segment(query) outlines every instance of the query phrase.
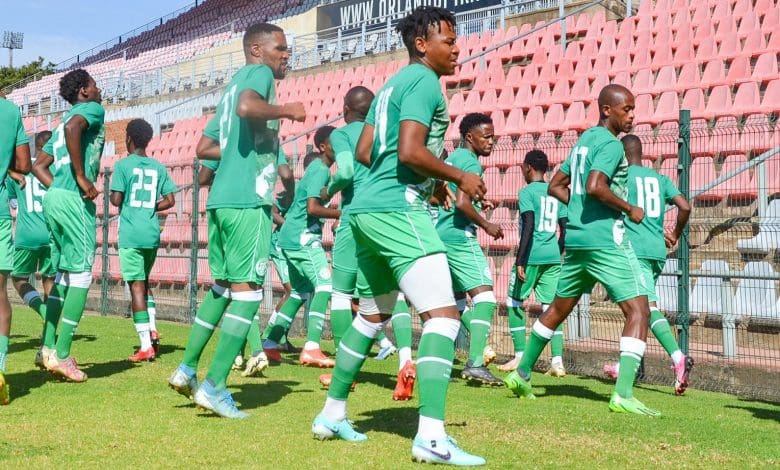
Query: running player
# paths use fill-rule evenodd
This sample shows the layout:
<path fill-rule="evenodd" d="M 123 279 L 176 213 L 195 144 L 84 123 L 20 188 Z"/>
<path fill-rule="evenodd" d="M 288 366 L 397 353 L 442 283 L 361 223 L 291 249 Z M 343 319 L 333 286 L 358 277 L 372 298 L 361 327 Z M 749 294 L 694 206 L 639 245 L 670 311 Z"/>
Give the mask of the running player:
<path fill-rule="evenodd" d="M 373 341 L 394 308 L 399 288 L 412 303 L 424 322 L 416 366 L 420 400 L 418 431 L 412 446 L 412 455 L 415 460 L 460 465 L 483 465 L 486 460 L 463 451 L 446 432 L 444 426 L 445 405 L 454 354 L 454 341 L 460 327 L 444 246 L 437 234 L 428 212 L 428 199 L 434 184 L 430 178 L 456 182 L 460 190 L 473 199 L 480 201 L 486 190 L 479 175 L 462 171 L 439 160 L 449 117 L 438 77 L 454 73 L 459 51 L 456 40 L 454 15 L 442 8 L 419 7 L 396 25 L 409 53 L 410 63 L 387 81 L 373 101 L 357 146 L 357 161 L 369 167 L 369 173 L 361 191 L 354 196 L 350 210 L 350 221 L 357 245 L 359 313 L 343 337 L 337 352 L 336 365 L 324 408 L 312 423 L 312 431 L 319 439 L 338 438 L 354 442 L 366 440 L 367 435 L 356 432 L 347 418 L 346 403 L 350 388 L 365 359 Z"/>
<path fill-rule="evenodd" d="M 227 86 L 214 117 L 208 124 L 198 145 L 198 158 L 219 160 L 219 169 L 215 173 L 207 204 L 209 232 L 209 265 L 214 280 L 224 280 L 230 283 L 229 297 L 224 295 L 226 290 L 211 290 L 199 308 L 182 363 L 169 380 L 170 386 L 183 395 L 190 396 L 196 383 L 196 368 L 202 350 L 224 313 L 220 335 L 214 358 L 206 377 L 194 393 L 195 404 L 224 417 L 245 419 L 249 415 L 238 410 L 226 386 L 226 379 L 236 356 L 240 351 L 259 308 L 262 297 L 261 287 L 266 273 L 272 226 L 271 213 L 278 161 L 281 155 L 278 137 L 279 119 L 284 118 L 300 121 L 305 120 L 305 112 L 301 103 L 276 104 L 275 80 L 285 78 L 289 56 L 284 30 L 267 22 L 250 25 L 243 37 L 243 47 L 246 63 L 234 76 Z"/>
<path fill-rule="evenodd" d="M 689 377 L 694 361 L 682 352 L 663 313 L 658 308 L 655 287 L 666 260 L 666 250 L 675 246 L 689 218 L 691 209 L 689 204 L 669 178 L 643 166 L 641 161 L 642 155 L 642 143 L 636 135 L 627 135 L 621 138 L 629 164 L 628 173 L 629 203 L 644 208 L 645 216 L 640 225 L 630 222 L 626 224 L 627 232 L 645 277 L 650 280 L 647 293 L 650 309 L 650 329 L 670 357 L 675 375 L 674 391 L 676 395 L 683 395 L 688 386 Z M 678 210 L 676 222 L 671 233 L 664 234 L 664 210 L 667 204 L 674 204 Z M 619 363 L 609 363 L 604 366 L 605 374 L 614 379 L 619 375 Z"/>
<path fill-rule="evenodd" d="M 533 397 L 530 376 L 531 369 L 558 327 L 574 308 L 582 294 L 590 291 L 595 282 L 600 282 L 606 289 L 611 299 L 618 304 L 627 318 L 620 341 L 620 374 L 609 404 L 610 411 L 655 416 L 658 412 L 647 407 L 633 396 L 633 383 L 641 360 L 645 352 L 649 310 L 647 299 L 647 284 L 631 245 L 625 236 L 624 216 L 638 224 L 644 217 L 643 208 L 628 204 L 627 172 L 628 167 L 623 148 L 616 135 L 631 130 L 634 116 L 634 95 L 622 85 L 611 84 L 602 89 L 598 98 L 600 114 L 599 124 L 583 133 L 551 182 L 547 193 L 568 205 L 568 216 L 565 257 L 554 301 L 535 323 L 519 368 L 505 378 L 505 383 L 518 396 Z"/>
<path fill-rule="evenodd" d="M 152 125 L 141 119 L 133 119 L 126 126 L 126 144 L 129 155 L 116 163 L 110 185 L 110 203 L 120 210 L 119 229 L 119 258 L 122 275 L 130 290 L 133 322 L 140 339 L 140 346 L 136 353 L 127 358 L 132 362 L 150 361 L 155 359 L 156 353 L 152 343 L 150 317 L 147 303 L 151 293 L 149 289 L 149 275 L 154 264 L 160 241 L 160 226 L 157 213 L 171 208 L 175 203 L 174 192 L 178 189 L 169 177 L 167 169 L 156 160 L 146 154 L 146 148 L 153 135 Z"/>
<path fill-rule="evenodd" d="M 520 219 L 520 239 L 516 255 L 515 267 L 508 291 L 507 303 L 510 330 L 515 350 L 515 357 L 507 363 L 499 367 L 499 370 L 510 371 L 516 369 L 523 354 L 526 338 L 526 318 L 523 305 L 533 292 L 538 302 L 542 304 L 542 312 L 546 311 L 553 299 L 561 268 L 561 254 L 563 250 L 567 217 L 566 206 L 559 203 L 557 199 L 548 195 L 549 184 L 543 180 L 549 165 L 547 155 L 539 150 L 532 150 L 526 154 L 522 167 L 525 180 L 527 185 L 518 192 Z M 563 348 L 563 323 L 555 329 L 551 344 L 552 360 L 548 375 L 562 377 L 566 375 L 562 360 Z M 556 227 L 561 232 L 556 241 Z"/>
<path fill-rule="evenodd" d="M 73 106 L 65 115 L 34 164 L 33 173 L 48 190 L 44 200 L 44 216 L 52 237 L 52 252 L 58 253 L 54 256 L 58 276 L 46 304 L 46 321 L 42 335 L 43 363 L 52 372 L 74 382 L 84 382 L 88 377 L 78 366 L 71 354 L 73 336 L 85 309 L 88 291 L 92 281 L 92 268 L 96 247 L 96 207 L 93 201 L 98 193 L 94 185 L 97 178 L 105 138 L 104 117 L 105 113 L 101 103 L 101 93 L 94 80 L 85 70 L 77 69 L 64 75 L 60 81 L 60 95 Z M 62 314 L 62 322 L 58 335 L 56 328 Z M 53 163 L 54 171 L 49 171 Z"/>
<path fill-rule="evenodd" d="M 502 385 L 502 380 L 492 374 L 485 363 L 484 354 L 491 328 L 496 303 L 491 272 L 486 258 L 476 238 L 477 227 L 482 228 L 494 239 L 503 239 L 503 232 L 500 226 L 485 219 L 480 213 L 480 205 L 476 205 L 453 183 L 449 183 L 450 189 L 455 195 L 454 207 L 446 209 L 440 206 L 436 229 L 447 250 L 447 259 L 456 297 L 461 293 L 468 293 L 473 305 L 460 319 L 470 334 L 469 357 L 461 376 L 468 381 L 496 386 Z M 478 158 L 490 155 L 494 144 L 494 126 L 490 117 L 480 113 L 466 114 L 460 124 L 461 146 L 446 158 L 446 163 L 465 172 L 473 173 L 481 177 L 484 172 Z"/>
<path fill-rule="evenodd" d="M 14 252 L 11 215 L 9 207 L 7 190 L 5 185 L 0 185 L 0 245 L 0 405 L 7 405 L 10 401 L 10 388 L 6 381 L 5 374 L 5 365 L 9 346 L 11 319 L 12 312 L 7 293 L 7 279 L 14 266 Z M 4 129 L 0 134 L 0 174 L 4 174 L 10 169 L 25 175 L 30 172 L 31 162 L 29 144 L 29 139 L 26 134 L 19 109 L 14 103 L 6 100 L 4 95 L 0 94 L 0 129 Z"/>

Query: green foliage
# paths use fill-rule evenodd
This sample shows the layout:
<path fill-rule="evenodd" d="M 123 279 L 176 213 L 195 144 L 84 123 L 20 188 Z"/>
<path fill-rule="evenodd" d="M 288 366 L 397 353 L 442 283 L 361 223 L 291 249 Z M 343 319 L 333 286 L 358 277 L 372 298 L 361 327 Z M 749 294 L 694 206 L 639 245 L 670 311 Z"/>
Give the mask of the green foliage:
<path fill-rule="evenodd" d="M 33 75 L 39 74 L 38 78 L 45 75 L 51 74 L 55 72 L 55 64 L 51 62 L 44 64 L 45 60 L 43 57 L 38 57 L 38 59 L 20 67 L 0 67 L 0 90 L 5 88 Z"/>

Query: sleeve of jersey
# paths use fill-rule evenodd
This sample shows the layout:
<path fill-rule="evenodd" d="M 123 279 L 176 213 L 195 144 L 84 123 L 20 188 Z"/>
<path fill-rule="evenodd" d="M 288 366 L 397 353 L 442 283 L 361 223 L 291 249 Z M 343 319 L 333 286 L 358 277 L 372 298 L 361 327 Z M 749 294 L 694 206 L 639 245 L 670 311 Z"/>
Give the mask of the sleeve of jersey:
<path fill-rule="evenodd" d="M 590 169 L 592 171 L 598 171 L 604 174 L 609 178 L 612 178 L 618 166 L 624 157 L 624 150 L 621 143 L 616 140 L 609 142 L 596 152 L 593 154 L 588 155 L 592 162 Z"/>
<path fill-rule="evenodd" d="M 525 191 L 525 188 L 520 190 L 518 194 L 519 208 L 519 214 L 530 211 L 534 212 L 534 207 L 533 202 L 531 196 L 528 191 Z"/>
<path fill-rule="evenodd" d="M 367 114 L 364 122 L 369 125 L 374 126 L 375 124 L 375 112 L 376 98 L 374 98 L 370 106 L 369 110 Z"/>
<path fill-rule="evenodd" d="M 203 135 L 215 141 L 219 141 L 219 120 L 216 114 L 208 122 L 203 131 Z"/>
<path fill-rule="evenodd" d="M 280 145 L 278 146 L 277 157 L 277 166 L 285 165 L 289 165 L 289 160 L 288 162 L 287 156 L 282 146 Z"/>
<path fill-rule="evenodd" d="M 571 174 L 570 167 L 570 162 L 568 158 L 561 164 L 560 168 L 559 166 L 559 171 L 568 176 L 572 175 Z"/>
<path fill-rule="evenodd" d="M 348 186 L 352 180 L 354 175 L 354 159 L 353 150 L 345 133 L 338 130 L 331 134 L 330 139 L 336 162 L 336 172 L 328 187 L 328 193 L 332 195 Z"/>
<path fill-rule="evenodd" d="M 471 160 L 463 164 L 461 169 L 465 172 L 476 174 L 482 176 L 483 171 L 481 165 L 477 161 Z"/>
<path fill-rule="evenodd" d="M 442 99 L 441 91 L 439 82 L 432 77 L 426 75 L 414 83 L 402 98 L 400 106 L 399 121 L 410 120 L 418 122 L 427 127 L 430 127 L 434 114 Z"/>
<path fill-rule="evenodd" d="M 89 127 L 103 125 L 105 114 L 104 108 L 98 102 L 89 102 L 84 106 L 76 110 L 75 114 L 81 115 L 87 122 Z"/>
<path fill-rule="evenodd" d="M 664 187 L 665 202 L 668 204 L 677 196 L 682 194 L 679 190 L 675 185 L 671 179 L 664 175 L 660 175 L 662 176 L 661 180 Z"/>
<path fill-rule="evenodd" d="M 317 170 L 316 174 L 312 175 L 312 177 L 307 185 L 306 190 L 306 198 L 320 198 L 322 188 L 327 186 L 330 175 L 327 167 L 322 167 Z"/>
<path fill-rule="evenodd" d="M 114 171 L 111 177 L 110 187 L 110 191 L 121 192 L 123 193 L 126 192 L 126 181 L 125 176 L 124 165 L 116 164 Z"/>
<path fill-rule="evenodd" d="M 246 82 L 248 86 L 243 89 L 251 89 L 259 94 L 266 101 L 269 99 L 270 93 L 274 84 L 274 78 L 271 69 L 266 66 L 255 66 L 248 75 Z"/>
<path fill-rule="evenodd" d="M 53 148 L 55 137 L 53 136 L 57 135 L 57 131 L 56 128 L 51 138 L 44 145 L 42 149 L 42 151 L 49 155 L 53 155 Z"/>
<path fill-rule="evenodd" d="M 163 196 L 174 193 L 178 189 L 171 179 L 166 168 L 162 166 L 161 176 L 161 180 L 159 184 L 159 194 Z"/>
<path fill-rule="evenodd" d="M 203 160 L 200 162 L 202 166 L 207 168 L 215 172 L 217 169 L 219 165 L 219 161 L 217 160 Z"/>
<path fill-rule="evenodd" d="M 17 120 L 17 129 L 16 142 L 15 146 L 25 145 L 29 143 L 29 139 L 26 134 L 21 116 L 17 110 L 16 122 Z"/>

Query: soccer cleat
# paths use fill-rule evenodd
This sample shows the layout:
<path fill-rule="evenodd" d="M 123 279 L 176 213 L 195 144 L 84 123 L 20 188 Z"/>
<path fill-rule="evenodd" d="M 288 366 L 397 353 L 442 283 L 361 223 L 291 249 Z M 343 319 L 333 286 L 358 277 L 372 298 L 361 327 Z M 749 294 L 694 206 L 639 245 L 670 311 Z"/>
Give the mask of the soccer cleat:
<path fill-rule="evenodd" d="M 319 348 L 315 349 L 304 349 L 299 356 L 299 360 L 300 364 L 307 366 L 325 368 L 331 368 L 335 366 L 335 360 L 326 356 Z"/>
<path fill-rule="evenodd" d="M 498 370 L 504 372 L 510 372 L 517 369 L 520 363 L 520 358 L 516 356 L 509 361 L 503 364 L 497 366 Z"/>
<path fill-rule="evenodd" d="M 8 405 L 10 401 L 10 387 L 7 382 L 5 377 L 4 372 L 0 371 L 0 405 Z"/>
<path fill-rule="evenodd" d="M 232 367 L 231 365 L 231 370 L 242 370 L 244 367 L 244 361 L 245 363 L 243 356 L 239 354 L 235 357 Z"/>
<path fill-rule="evenodd" d="M 274 348 L 264 348 L 263 351 L 266 355 L 269 362 L 273 363 L 278 364 L 282 362 L 282 358 L 280 353 L 278 349 Z"/>
<path fill-rule="evenodd" d="M 151 331 L 150 332 L 150 336 L 152 344 L 152 348 L 154 349 L 155 355 L 159 355 L 160 336 L 158 332 L 159 331 L 153 330 Z"/>
<path fill-rule="evenodd" d="M 470 382 L 480 382 L 478 383 L 494 386 L 500 386 L 504 383 L 503 380 L 493 375 L 486 366 L 473 366 L 473 361 L 468 361 L 466 366 L 462 371 L 460 376 Z"/>
<path fill-rule="evenodd" d="M 418 437 L 415 437 L 412 448 L 412 459 L 417 462 L 461 466 L 476 466 L 485 465 L 486 461 L 484 458 L 470 454 L 458 447 L 457 443 L 450 435 L 444 438 L 435 440 L 424 440 Z"/>
<path fill-rule="evenodd" d="M 269 361 L 266 355 L 263 351 L 259 351 L 254 353 L 247 362 L 245 370 L 240 374 L 244 377 L 248 377 L 256 375 L 262 375 L 262 371 L 269 367 Z"/>
<path fill-rule="evenodd" d="M 609 404 L 609 410 L 618 413 L 625 413 L 643 415 L 656 417 L 661 415 L 661 413 L 647 407 L 637 399 L 635 397 L 629 398 L 622 398 L 617 392 L 613 392 Z"/>
<path fill-rule="evenodd" d="M 411 360 L 406 362 L 399 372 L 397 378 L 397 383 L 394 390 L 392 398 L 397 401 L 404 401 L 412 399 L 414 384 L 416 377 L 416 369 L 414 364 Z"/>
<path fill-rule="evenodd" d="M 72 356 L 65 359 L 59 359 L 56 354 L 52 354 L 48 361 L 48 370 L 57 375 L 74 382 L 85 382 L 87 379 L 87 375 L 79 369 L 75 360 Z"/>
<path fill-rule="evenodd" d="M 551 366 L 545 374 L 546 375 L 554 377 L 565 377 L 566 375 L 566 371 L 563 365 L 561 364 L 557 364 L 555 365 L 551 365 Z"/>
<path fill-rule="evenodd" d="M 379 360 L 383 360 L 396 353 L 397 349 L 394 345 L 390 344 L 389 346 L 385 347 L 381 347 L 379 351 L 375 357 L 375 359 Z"/>
<path fill-rule="evenodd" d="M 335 422 L 329 420 L 321 414 L 315 418 L 312 424 L 312 432 L 317 439 L 323 440 L 336 438 L 350 442 L 361 442 L 367 440 L 367 436 L 355 430 L 349 420 L 345 419 Z"/>
<path fill-rule="evenodd" d="M 689 384 L 689 376 L 694 364 L 694 359 L 684 354 L 683 360 L 673 366 L 675 377 L 674 389 L 675 395 L 683 395 L 685 392 Z"/>
<path fill-rule="evenodd" d="M 517 397 L 531 399 L 535 399 L 530 381 L 522 378 L 516 370 L 508 374 L 504 379 L 504 383 Z"/>
<path fill-rule="evenodd" d="M 619 371 L 619 363 L 615 362 L 611 362 L 609 363 L 605 363 L 603 367 L 603 371 L 605 376 L 613 380 L 617 380 Z"/>
<path fill-rule="evenodd" d="M 34 361 L 34 365 L 40 369 L 45 370 L 49 368 L 48 365 L 51 355 L 56 351 L 45 346 L 42 346 L 36 353 Z"/>
<path fill-rule="evenodd" d="M 140 349 L 134 354 L 127 359 L 132 362 L 152 361 L 155 359 L 156 355 L 155 351 L 153 347 L 143 350 Z"/>
<path fill-rule="evenodd" d="M 173 373 L 168 382 L 170 388 L 189 399 L 193 399 L 193 395 L 198 388 L 198 384 L 196 376 L 194 373 L 190 373 L 182 368 L 184 366 L 179 366 Z"/>
<path fill-rule="evenodd" d="M 297 347 L 290 343 L 289 338 L 283 343 L 279 344 L 279 348 L 283 351 L 287 353 L 291 353 L 298 354 L 302 351 L 302 348 Z"/>
<path fill-rule="evenodd" d="M 493 348 L 488 345 L 484 347 L 483 354 L 483 363 L 486 367 L 496 359 L 497 355 Z"/>
<path fill-rule="evenodd" d="M 329 374 L 321 374 L 319 377 L 319 381 L 323 388 L 328 389 L 332 381 L 332 374 L 328 373 Z M 350 391 L 355 391 L 356 387 L 356 382 L 353 382 L 350 388 Z"/>
<path fill-rule="evenodd" d="M 211 411 L 222 417 L 233 419 L 244 419 L 249 417 L 250 415 L 239 410 L 236 406 L 231 394 L 226 390 L 218 392 L 211 387 L 201 386 L 194 395 L 194 400 L 197 406 L 203 409 Z M 208 388 L 213 390 L 206 390 Z"/>

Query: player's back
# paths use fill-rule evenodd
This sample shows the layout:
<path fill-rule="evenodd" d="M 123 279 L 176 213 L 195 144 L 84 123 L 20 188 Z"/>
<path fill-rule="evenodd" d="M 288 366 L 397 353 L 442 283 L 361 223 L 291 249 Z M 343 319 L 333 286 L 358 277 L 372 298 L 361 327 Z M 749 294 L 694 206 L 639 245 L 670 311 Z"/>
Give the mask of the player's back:
<path fill-rule="evenodd" d="M 3 162 L 10 162 L 11 158 L 14 154 L 14 150 L 17 144 L 17 137 L 19 134 L 24 135 L 24 129 L 19 108 L 12 102 L 0 97 L 0 129 L 4 129 L 0 134 L 0 167 Z"/>
<path fill-rule="evenodd" d="M 17 247 L 28 249 L 36 249 L 49 244 L 49 234 L 43 214 L 43 199 L 46 193 L 46 189 L 33 174 L 24 175 L 25 181 L 25 187 L 21 190 L 18 183 L 9 176 L 6 180 L 9 192 L 9 199 L 16 200 L 17 215 L 14 242 Z"/>
<path fill-rule="evenodd" d="M 649 168 L 637 165 L 631 165 L 628 169 L 628 202 L 632 205 L 640 207 L 644 210 L 644 218 L 638 225 L 626 219 L 626 230 L 637 256 L 641 258 L 666 259 L 666 251 L 664 235 L 664 217 L 666 204 L 670 202 L 679 192 L 672 181 L 667 177 Z"/>
<path fill-rule="evenodd" d="M 557 235 L 558 220 L 567 216 L 567 207 L 552 196 L 548 195 L 549 182 L 541 181 L 536 181 L 530 183 L 518 192 L 519 210 L 520 215 L 529 211 L 534 213 L 534 221 L 532 246 L 528 261 L 529 265 L 559 264 L 561 260 L 560 251 L 558 244 Z M 522 216 L 519 219 L 522 233 Z"/>
<path fill-rule="evenodd" d="M 363 186 L 368 175 L 368 168 L 356 161 L 356 153 L 357 143 L 365 125 L 364 121 L 355 121 L 333 131 L 330 136 L 331 144 L 335 141 L 339 140 L 345 143 L 352 152 L 353 166 L 354 171 L 353 175 L 352 182 L 341 191 L 341 209 L 345 214 L 349 210 L 355 195 Z M 334 152 L 336 150 L 334 145 Z"/>
<path fill-rule="evenodd" d="M 293 201 L 285 216 L 285 222 L 279 232 L 278 241 L 278 247 L 285 249 L 299 249 L 313 241 L 320 240 L 322 228 L 322 219 L 308 215 L 307 203 L 309 198 L 319 198 L 321 190 L 327 185 L 330 175 L 328 166 L 319 158 L 315 158 L 306 169 L 301 179 L 296 185 Z"/>

